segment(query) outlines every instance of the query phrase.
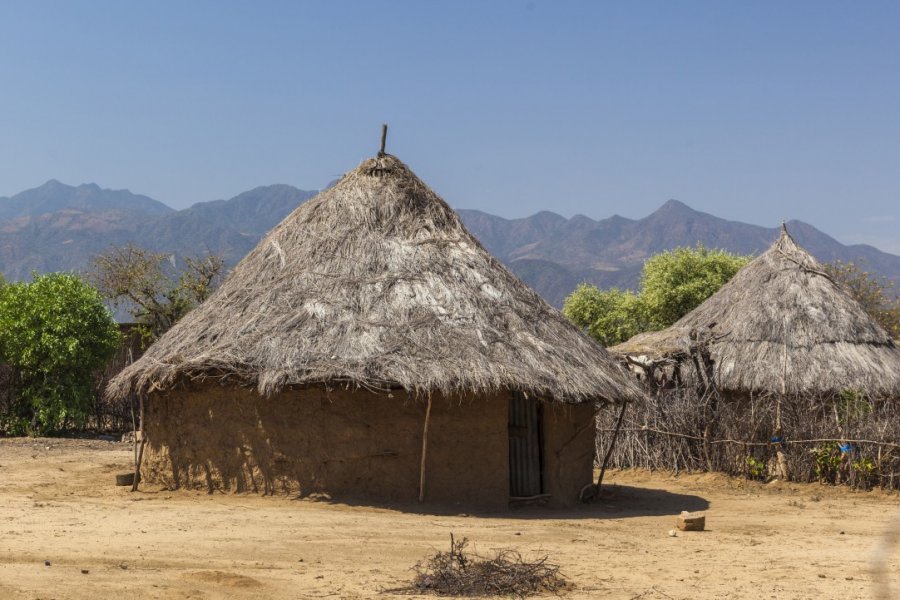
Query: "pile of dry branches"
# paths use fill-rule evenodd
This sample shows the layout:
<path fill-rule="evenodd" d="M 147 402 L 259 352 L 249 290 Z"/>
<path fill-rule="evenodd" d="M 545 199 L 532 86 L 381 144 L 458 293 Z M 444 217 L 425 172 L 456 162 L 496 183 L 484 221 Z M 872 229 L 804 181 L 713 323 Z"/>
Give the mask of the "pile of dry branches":
<path fill-rule="evenodd" d="M 390 591 L 396 593 L 430 593 L 441 596 L 512 596 L 520 598 L 543 592 L 556 592 L 564 590 L 567 584 L 559 572 L 559 566 L 548 562 L 548 557 L 544 556 L 534 561 L 526 561 L 518 551 L 508 549 L 498 550 L 491 559 L 466 550 L 468 539 L 455 540 L 451 533 L 450 552 L 438 551 L 413 568 L 417 575 L 410 586 Z"/>

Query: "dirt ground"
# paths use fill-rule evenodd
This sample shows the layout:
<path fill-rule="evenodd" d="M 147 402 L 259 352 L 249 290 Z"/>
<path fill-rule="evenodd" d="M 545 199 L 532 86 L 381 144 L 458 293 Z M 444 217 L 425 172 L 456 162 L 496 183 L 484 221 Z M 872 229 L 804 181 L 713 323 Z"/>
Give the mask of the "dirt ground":
<path fill-rule="evenodd" d="M 559 512 L 531 507 L 490 514 L 465 514 L 461 509 L 423 510 L 416 506 L 379 508 L 287 498 L 146 490 L 135 493 L 114 486 L 114 474 L 130 470 L 130 445 L 98 441 L 47 439 L 0 439 L 0 599 L 200 598 L 397 598 L 383 591 L 409 582 L 412 564 L 434 550 L 448 548 L 450 534 L 468 537 L 479 552 L 511 547 L 531 556 L 549 555 L 575 587 L 564 598 L 656 599 L 769 598 L 875 598 L 876 578 L 872 568 L 873 551 L 900 507 L 898 495 L 793 484 L 761 484 L 712 475 L 673 476 L 640 472 L 608 473 L 609 492 L 602 503 Z M 708 531 L 668 536 L 681 510 L 705 510 Z M 894 598 L 900 598 L 900 548 L 891 554 L 889 569 Z"/>

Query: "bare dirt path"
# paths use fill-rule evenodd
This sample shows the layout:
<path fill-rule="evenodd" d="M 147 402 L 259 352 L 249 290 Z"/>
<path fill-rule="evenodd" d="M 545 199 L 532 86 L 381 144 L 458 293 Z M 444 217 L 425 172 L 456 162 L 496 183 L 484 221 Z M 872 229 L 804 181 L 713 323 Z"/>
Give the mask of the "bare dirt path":
<path fill-rule="evenodd" d="M 565 598 L 657 599 L 768 598 L 874 598 L 871 552 L 900 505 L 897 495 L 852 492 L 813 485 L 760 484 L 711 475 L 672 476 L 639 472 L 615 472 L 607 475 L 611 493 L 603 503 L 563 512 L 529 508 L 493 514 L 464 514 L 461 509 L 426 513 L 415 507 L 379 508 L 246 495 L 211 495 L 148 489 L 134 494 L 112 485 L 115 473 L 129 471 L 131 446 L 109 442 L 47 439 L 0 439 L 0 599 L 204 598 L 395 598 L 381 591 L 407 583 L 411 566 L 433 550 L 447 548 L 450 534 L 468 537 L 480 553 L 503 547 L 517 549 L 527 556 L 550 555 L 576 587 Z M 708 532 L 668 535 L 680 510 L 705 510 Z M 895 597 L 900 597 L 900 550 L 892 556 L 890 568 Z"/>

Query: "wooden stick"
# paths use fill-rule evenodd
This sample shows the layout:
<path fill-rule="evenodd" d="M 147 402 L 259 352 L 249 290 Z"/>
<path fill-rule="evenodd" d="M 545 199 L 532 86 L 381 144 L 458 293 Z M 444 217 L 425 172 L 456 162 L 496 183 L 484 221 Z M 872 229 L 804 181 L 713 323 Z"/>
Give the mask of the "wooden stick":
<path fill-rule="evenodd" d="M 596 485 L 597 491 L 597 496 L 599 498 L 600 490 L 607 466 L 609 460 L 611 456 L 618 434 L 620 430 L 626 408 L 628 404 L 627 402 L 623 402 L 616 423 L 616 427 L 603 461 Z"/>
<path fill-rule="evenodd" d="M 423 433 L 422 448 L 420 470 L 419 502 L 424 502 L 425 484 L 425 471 L 427 447 L 428 428 L 432 403 L 431 395 L 429 393 L 424 424 Z"/>
<path fill-rule="evenodd" d="M 145 426 L 145 415 L 144 394 L 140 392 L 140 409 L 141 441 L 136 463 L 135 468 L 135 474 L 131 492 L 137 491 L 140 480 L 140 471 L 145 443 L 146 443 Z"/>
<path fill-rule="evenodd" d="M 787 344 L 789 333 L 787 318 L 785 317 L 784 323 L 783 342 L 783 355 L 782 384 L 781 395 L 777 398 L 776 409 L 775 436 L 782 439 L 784 438 L 782 427 L 782 404 L 786 397 L 788 365 L 788 355 Z M 783 448 L 780 445 L 776 447 L 776 475 L 780 478 L 786 480 L 790 479 L 787 461 Z"/>
<path fill-rule="evenodd" d="M 380 157 L 385 155 L 385 151 L 387 131 L 388 125 L 386 124 L 382 124 L 382 128 L 380 148 L 378 155 Z"/>
<path fill-rule="evenodd" d="M 134 392 L 129 393 L 130 409 L 133 431 L 133 437 L 132 441 L 133 445 L 133 460 L 135 469 L 135 473 L 137 473 L 138 465 L 138 450 L 137 429 L 137 425 L 135 413 Z M 129 342 L 129 346 L 127 352 L 128 357 L 125 365 L 129 365 L 133 363 L 133 354 Z"/>
<path fill-rule="evenodd" d="M 134 398 L 134 394 L 133 391 L 130 395 L 130 403 L 131 415 L 133 430 L 133 461 L 136 474 L 137 473 L 138 467 L 138 450 L 137 429 L 137 425 L 135 413 Z"/>

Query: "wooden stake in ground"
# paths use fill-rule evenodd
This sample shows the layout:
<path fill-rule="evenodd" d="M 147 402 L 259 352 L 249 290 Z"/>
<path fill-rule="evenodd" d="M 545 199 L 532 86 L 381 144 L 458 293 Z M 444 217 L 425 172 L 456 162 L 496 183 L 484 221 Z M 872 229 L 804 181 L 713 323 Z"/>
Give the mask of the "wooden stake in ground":
<path fill-rule="evenodd" d="M 420 469 L 419 503 L 424 501 L 425 485 L 425 471 L 427 448 L 427 442 L 428 430 L 432 401 L 431 395 L 429 393 L 424 423 Z"/>
<path fill-rule="evenodd" d="M 776 449 L 776 469 L 775 476 L 780 479 L 787 481 L 789 478 L 789 471 L 786 457 L 781 444 L 783 437 L 783 433 L 781 421 L 782 404 L 787 392 L 786 383 L 788 371 L 788 352 L 787 348 L 788 330 L 787 320 L 785 319 L 784 324 L 783 347 L 783 367 L 781 387 L 781 395 L 777 398 L 776 410 L 775 437 L 778 438 Z"/>
<path fill-rule="evenodd" d="M 596 485 L 597 497 L 599 497 L 601 487 L 607 465 L 610 458 L 623 421 L 624 414 L 628 403 L 623 401 L 620 410 L 613 435 L 603 461 Z"/>
<path fill-rule="evenodd" d="M 129 394 L 129 400 L 132 425 L 132 431 L 133 435 L 132 439 L 133 451 L 133 461 L 136 474 L 138 471 L 138 445 L 137 424 L 135 410 L 134 394 L 133 392 Z M 128 360 L 126 364 L 129 365 L 134 362 L 131 348 L 129 346 L 128 351 Z"/>
<path fill-rule="evenodd" d="M 144 394 L 140 392 L 140 425 L 141 437 L 139 450 L 137 456 L 135 467 L 135 474 L 131 492 L 137 491 L 140 480 L 140 471 L 146 437 L 144 434 L 145 416 Z"/>

